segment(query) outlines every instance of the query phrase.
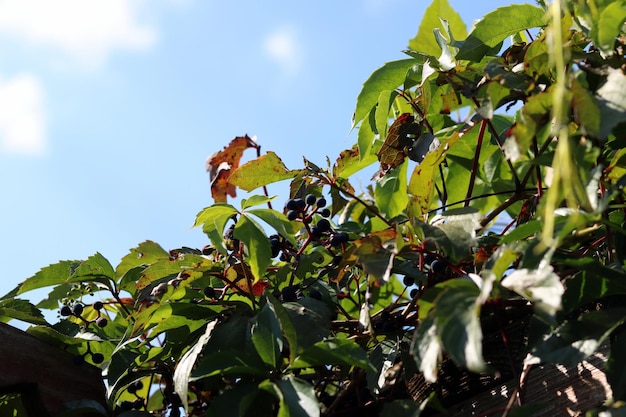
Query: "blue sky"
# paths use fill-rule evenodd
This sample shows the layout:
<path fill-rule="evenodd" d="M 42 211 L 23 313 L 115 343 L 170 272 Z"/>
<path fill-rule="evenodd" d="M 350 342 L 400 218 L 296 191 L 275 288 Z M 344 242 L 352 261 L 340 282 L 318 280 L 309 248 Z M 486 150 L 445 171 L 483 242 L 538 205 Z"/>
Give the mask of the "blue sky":
<path fill-rule="evenodd" d="M 0 205 L 0 294 L 7 292 L 42 267 L 62 259 L 84 259 L 98 251 L 116 265 L 129 249 L 150 238 L 168 249 L 184 246 L 201 247 L 208 242 L 200 230 L 190 228 L 198 211 L 212 203 L 205 165 L 206 157 L 227 144 L 235 135 L 256 135 L 263 151 L 276 151 L 289 168 L 300 168 L 303 156 L 322 165 L 327 155 L 334 159 L 340 151 L 351 146 L 356 136 L 350 134 L 350 120 L 357 95 L 365 78 L 385 62 L 405 57 L 401 52 L 415 34 L 428 1 L 374 0 L 299 2 L 288 1 L 138 0 L 0 0 L 0 173 L 3 195 Z M 512 1 L 449 1 L 469 25 L 487 12 Z"/>

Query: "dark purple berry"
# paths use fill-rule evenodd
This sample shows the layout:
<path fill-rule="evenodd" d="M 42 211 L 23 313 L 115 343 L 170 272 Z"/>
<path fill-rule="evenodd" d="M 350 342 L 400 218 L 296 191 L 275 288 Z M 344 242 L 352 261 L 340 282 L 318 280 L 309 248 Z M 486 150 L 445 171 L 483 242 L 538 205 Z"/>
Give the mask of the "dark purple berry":
<path fill-rule="evenodd" d="M 104 317 L 100 317 L 96 319 L 96 325 L 101 328 L 103 328 L 107 326 L 108 322 L 108 320 Z"/>
<path fill-rule="evenodd" d="M 317 222 L 317 226 L 321 233 L 322 232 L 323 233 L 329 231 L 331 227 L 329 220 L 325 219 L 327 218 L 322 218 Z"/>
<path fill-rule="evenodd" d="M 298 198 L 294 200 L 296 205 L 296 210 L 298 210 L 302 211 L 306 207 L 306 203 L 303 198 Z"/>
<path fill-rule="evenodd" d="M 313 226 L 311 229 L 311 235 L 316 238 L 320 238 L 322 236 L 322 232 L 319 228 L 318 226 Z"/>
<path fill-rule="evenodd" d="M 104 307 L 104 303 L 103 305 L 102 301 L 95 301 L 92 306 L 94 310 L 98 311 L 102 309 Z"/>
<path fill-rule="evenodd" d="M 403 284 L 408 287 L 409 286 L 413 285 L 415 282 L 413 277 L 407 275 L 403 277 Z"/>
<path fill-rule="evenodd" d="M 441 273 L 445 271 L 446 267 L 446 265 L 441 260 L 437 259 L 435 259 L 430 265 L 431 270 L 435 273 Z"/>
<path fill-rule="evenodd" d="M 65 317 L 69 316 L 72 314 L 72 310 L 69 306 L 65 305 L 63 305 L 60 310 L 60 314 Z"/>
<path fill-rule="evenodd" d="M 313 194 L 308 194 L 305 199 L 305 201 L 307 205 L 311 205 L 315 204 L 317 199 L 315 195 Z"/>
<path fill-rule="evenodd" d="M 297 293 L 295 287 L 291 286 L 289 286 L 282 289 L 281 293 L 281 297 L 282 301 L 287 302 L 292 302 L 297 300 Z"/>
<path fill-rule="evenodd" d="M 141 390 L 142 388 L 143 390 L 143 385 L 142 381 L 139 380 L 137 381 L 133 384 L 136 388 L 137 391 Z"/>
<path fill-rule="evenodd" d="M 330 209 L 326 208 L 324 208 L 324 209 L 320 211 L 320 215 L 323 217 L 327 218 L 331 216 L 331 212 Z"/>
<path fill-rule="evenodd" d="M 286 206 L 287 210 L 297 210 L 298 208 L 298 206 L 295 199 L 291 199 L 287 201 Z"/>
<path fill-rule="evenodd" d="M 216 292 L 214 288 L 212 287 L 205 287 L 203 291 L 204 294 L 206 298 L 214 299 L 216 294 Z"/>
<path fill-rule="evenodd" d="M 297 219 L 299 215 L 299 212 L 295 210 L 289 210 L 286 215 L 287 219 L 291 221 L 293 221 Z"/>
<path fill-rule="evenodd" d="M 104 360 L 104 355 L 100 353 L 93 353 L 91 356 L 92 361 L 96 364 L 99 364 L 103 362 Z"/>
<path fill-rule="evenodd" d="M 74 305 L 72 309 L 72 313 L 76 316 L 80 316 L 82 313 L 84 309 L 84 307 L 82 304 L 78 303 Z"/>
<path fill-rule="evenodd" d="M 137 398 L 134 402 L 133 400 L 132 407 L 133 409 L 137 410 L 141 409 L 144 405 L 144 400 L 141 398 Z"/>
<path fill-rule="evenodd" d="M 419 289 L 415 288 L 410 291 L 410 296 L 411 298 L 415 298 L 418 294 L 418 290 Z"/>
<path fill-rule="evenodd" d="M 128 411 L 132 410 L 133 407 L 133 403 L 130 401 L 125 400 L 120 403 L 120 409 L 124 411 Z"/>
<path fill-rule="evenodd" d="M 127 390 L 127 392 L 131 394 L 135 394 L 137 392 L 137 388 L 135 384 L 133 383 L 129 385 L 126 390 Z"/>
<path fill-rule="evenodd" d="M 318 206 L 316 207 L 322 208 L 326 206 L 327 202 L 325 198 L 322 197 L 318 199 L 316 205 Z"/>

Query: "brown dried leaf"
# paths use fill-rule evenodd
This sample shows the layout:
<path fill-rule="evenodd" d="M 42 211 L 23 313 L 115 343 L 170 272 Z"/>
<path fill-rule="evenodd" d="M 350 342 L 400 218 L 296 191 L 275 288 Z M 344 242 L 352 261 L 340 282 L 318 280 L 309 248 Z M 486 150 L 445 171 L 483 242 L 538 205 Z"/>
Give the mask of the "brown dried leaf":
<path fill-rule="evenodd" d="M 227 200 L 227 196 L 236 197 L 236 187 L 229 182 L 231 173 L 238 168 L 243 152 L 248 148 L 257 148 L 258 146 L 254 140 L 247 135 L 243 137 L 236 137 L 222 150 L 215 153 L 207 158 L 206 169 L 210 176 L 212 197 L 216 203 L 225 203 Z"/>
<path fill-rule="evenodd" d="M 418 137 L 421 131 L 421 126 L 415 122 L 414 116 L 409 113 L 404 113 L 397 118 L 392 124 L 389 129 L 385 140 L 377 155 L 380 162 L 380 176 L 384 176 L 387 172 L 403 163 L 414 141 L 414 137 Z"/>

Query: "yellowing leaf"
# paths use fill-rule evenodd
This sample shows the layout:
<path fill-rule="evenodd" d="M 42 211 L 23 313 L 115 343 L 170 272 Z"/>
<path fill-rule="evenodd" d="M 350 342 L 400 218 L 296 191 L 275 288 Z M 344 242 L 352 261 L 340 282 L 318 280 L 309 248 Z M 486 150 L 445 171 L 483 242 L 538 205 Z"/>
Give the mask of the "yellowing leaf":
<path fill-rule="evenodd" d="M 243 137 L 237 137 L 230 142 L 223 150 L 215 153 L 208 158 L 206 164 L 206 169 L 210 176 L 212 197 L 216 203 L 225 203 L 227 200 L 227 196 L 236 197 L 236 188 L 230 181 L 230 176 L 237 168 L 244 151 L 248 148 L 254 148 L 258 147 L 254 140 L 247 135 Z"/>
<path fill-rule="evenodd" d="M 230 183 L 246 191 L 251 191 L 260 187 L 276 182 L 296 177 L 300 171 L 288 170 L 280 158 L 273 152 L 269 152 L 241 166 L 232 172 L 229 179 Z"/>

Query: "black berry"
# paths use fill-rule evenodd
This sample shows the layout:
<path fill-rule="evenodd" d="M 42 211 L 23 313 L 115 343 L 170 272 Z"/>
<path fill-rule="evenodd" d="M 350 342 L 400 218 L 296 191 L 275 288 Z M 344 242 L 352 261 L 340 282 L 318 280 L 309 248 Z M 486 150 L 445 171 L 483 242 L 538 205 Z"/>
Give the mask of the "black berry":
<path fill-rule="evenodd" d="M 297 210 L 298 208 L 298 206 L 295 199 L 291 199 L 287 201 L 286 206 L 287 210 Z"/>
<path fill-rule="evenodd" d="M 108 320 L 104 317 L 100 317 L 96 319 L 96 325 L 101 328 L 103 328 L 107 326 L 108 322 Z"/>
<path fill-rule="evenodd" d="M 286 215 L 287 219 L 291 221 L 293 221 L 297 219 L 299 215 L 299 212 L 295 210 L 289 210 Z"/>
<path fill-rule="evenodd" d="M 415 282 L 413 277 L 407 275 L 403 277 L 403 284 L 408 287 L 409 286 L 413 285 L 414 283 Z"/>
<path fill-rule="evenodd" d="M 203 290 L 205 297 L 212 299 L 214 299 L 216 294 L 216 292 L 214 288 L 212 287 L 207 287 Z"/>
<path fill-rule="evenodd" d="M 96 364 L 99 364 L 103 362 L 104 361 L 104 357 L 103 354 L 99 353 L 93 353 L 91 356 L 92 361 Z"/>
<path fill-rule="evenodd" d="M 435 259 L 430 265 L 431 270 L 435 273 L 441 273 L 445 271 L 446 267 L 446 265 L 441 260 Z"/>
<path fill-rule="evenodd" d="M 322 208 L 326 206 L 327 202 L 325 198 L 322 197 L 318 199 L 316 205 L 318 206 L 316 207 Z"/>
<path fill-rule="evenodd" d="M 293 200 L 296 207 L 296 210 L 302 211 L 306 207 L 306 203 L 302 198 L 298 198 Z"/>
<path fill-rule="evenodd" d="M 120 403 L 120 409 L 124 411 L 128 411 L 132 410 L 133 406 L 133 403 L 129 401 L 125 400 Z"/>
<path fill-rule="evenodd" d="M 97 311 L 101 310 L 104 306 L 102 302 L 100 301 L 95 301 L 92 306 L 94 310 L 98 310 Z"/>
<path fill-rule="evenodd" d="M 305 199 L 305 201 L 307 205 L 311 205 L 315 204 L 317 199 L 315 195 L 313 194 L 308 194 Z"/>
<path fill-rule="evenodd" d="M 291 286 L 289 286 L 282 289 L 281 294 L 281 299 L 285 302 L 292 302 L 297 300 L 297 293 L 295 287 Z"/>
<path fill-rule="evenodd" d="M 415 298 L 416 297 L 418 293 L 418 289 L 416 288 L 415 288 L 410 291 L 410 296 L 411 298 Z"/>
<path fill-rule="evenodd" d="M 84 307 L 82 304 L 78 303 L 74 305 L 72 309 L 72 313 L 77 316 L 80 316 L 82 313 L 84 309 Z"/>
<path fill-rule="evenodd" d="M 65 305 L 61 307 L 60 312 L 61 316 L 65 316 L 63 317 L 70 316 L 72 313 L 72 309 L 68 306 Z"/>
<path fill-rule="evenodd" d="M 317 238 L 319 238 L 322 236 L 322 232 L 319 228 L 318 226 L 313 226 L 311 229 L 311 235 Z"/>
<path fill-rule="evenodd" d="M 340 232 L 335 234 L 334 234 L 330 240 L 330 244 L 333 246 L 339 246 L 344 243 L 347 243 L 349 240 L 349 235 L 345 232 Z"/>
<path fill-rule="evenodd" d="M 320 215 L 323 217 L 327 218 L 331 216 L 331 212 L 330 209 L 326 208 L 324 208 L 324 209 L 320 211 Z"/>
<path fill-rule="evenodd" d="M 323 233 L 329 231 L 331 227 L 329 220 L 325 219 L 327 218 L 322 218 L 317 222 L 317 226 L 321 233 L 322 232 Z"/>

